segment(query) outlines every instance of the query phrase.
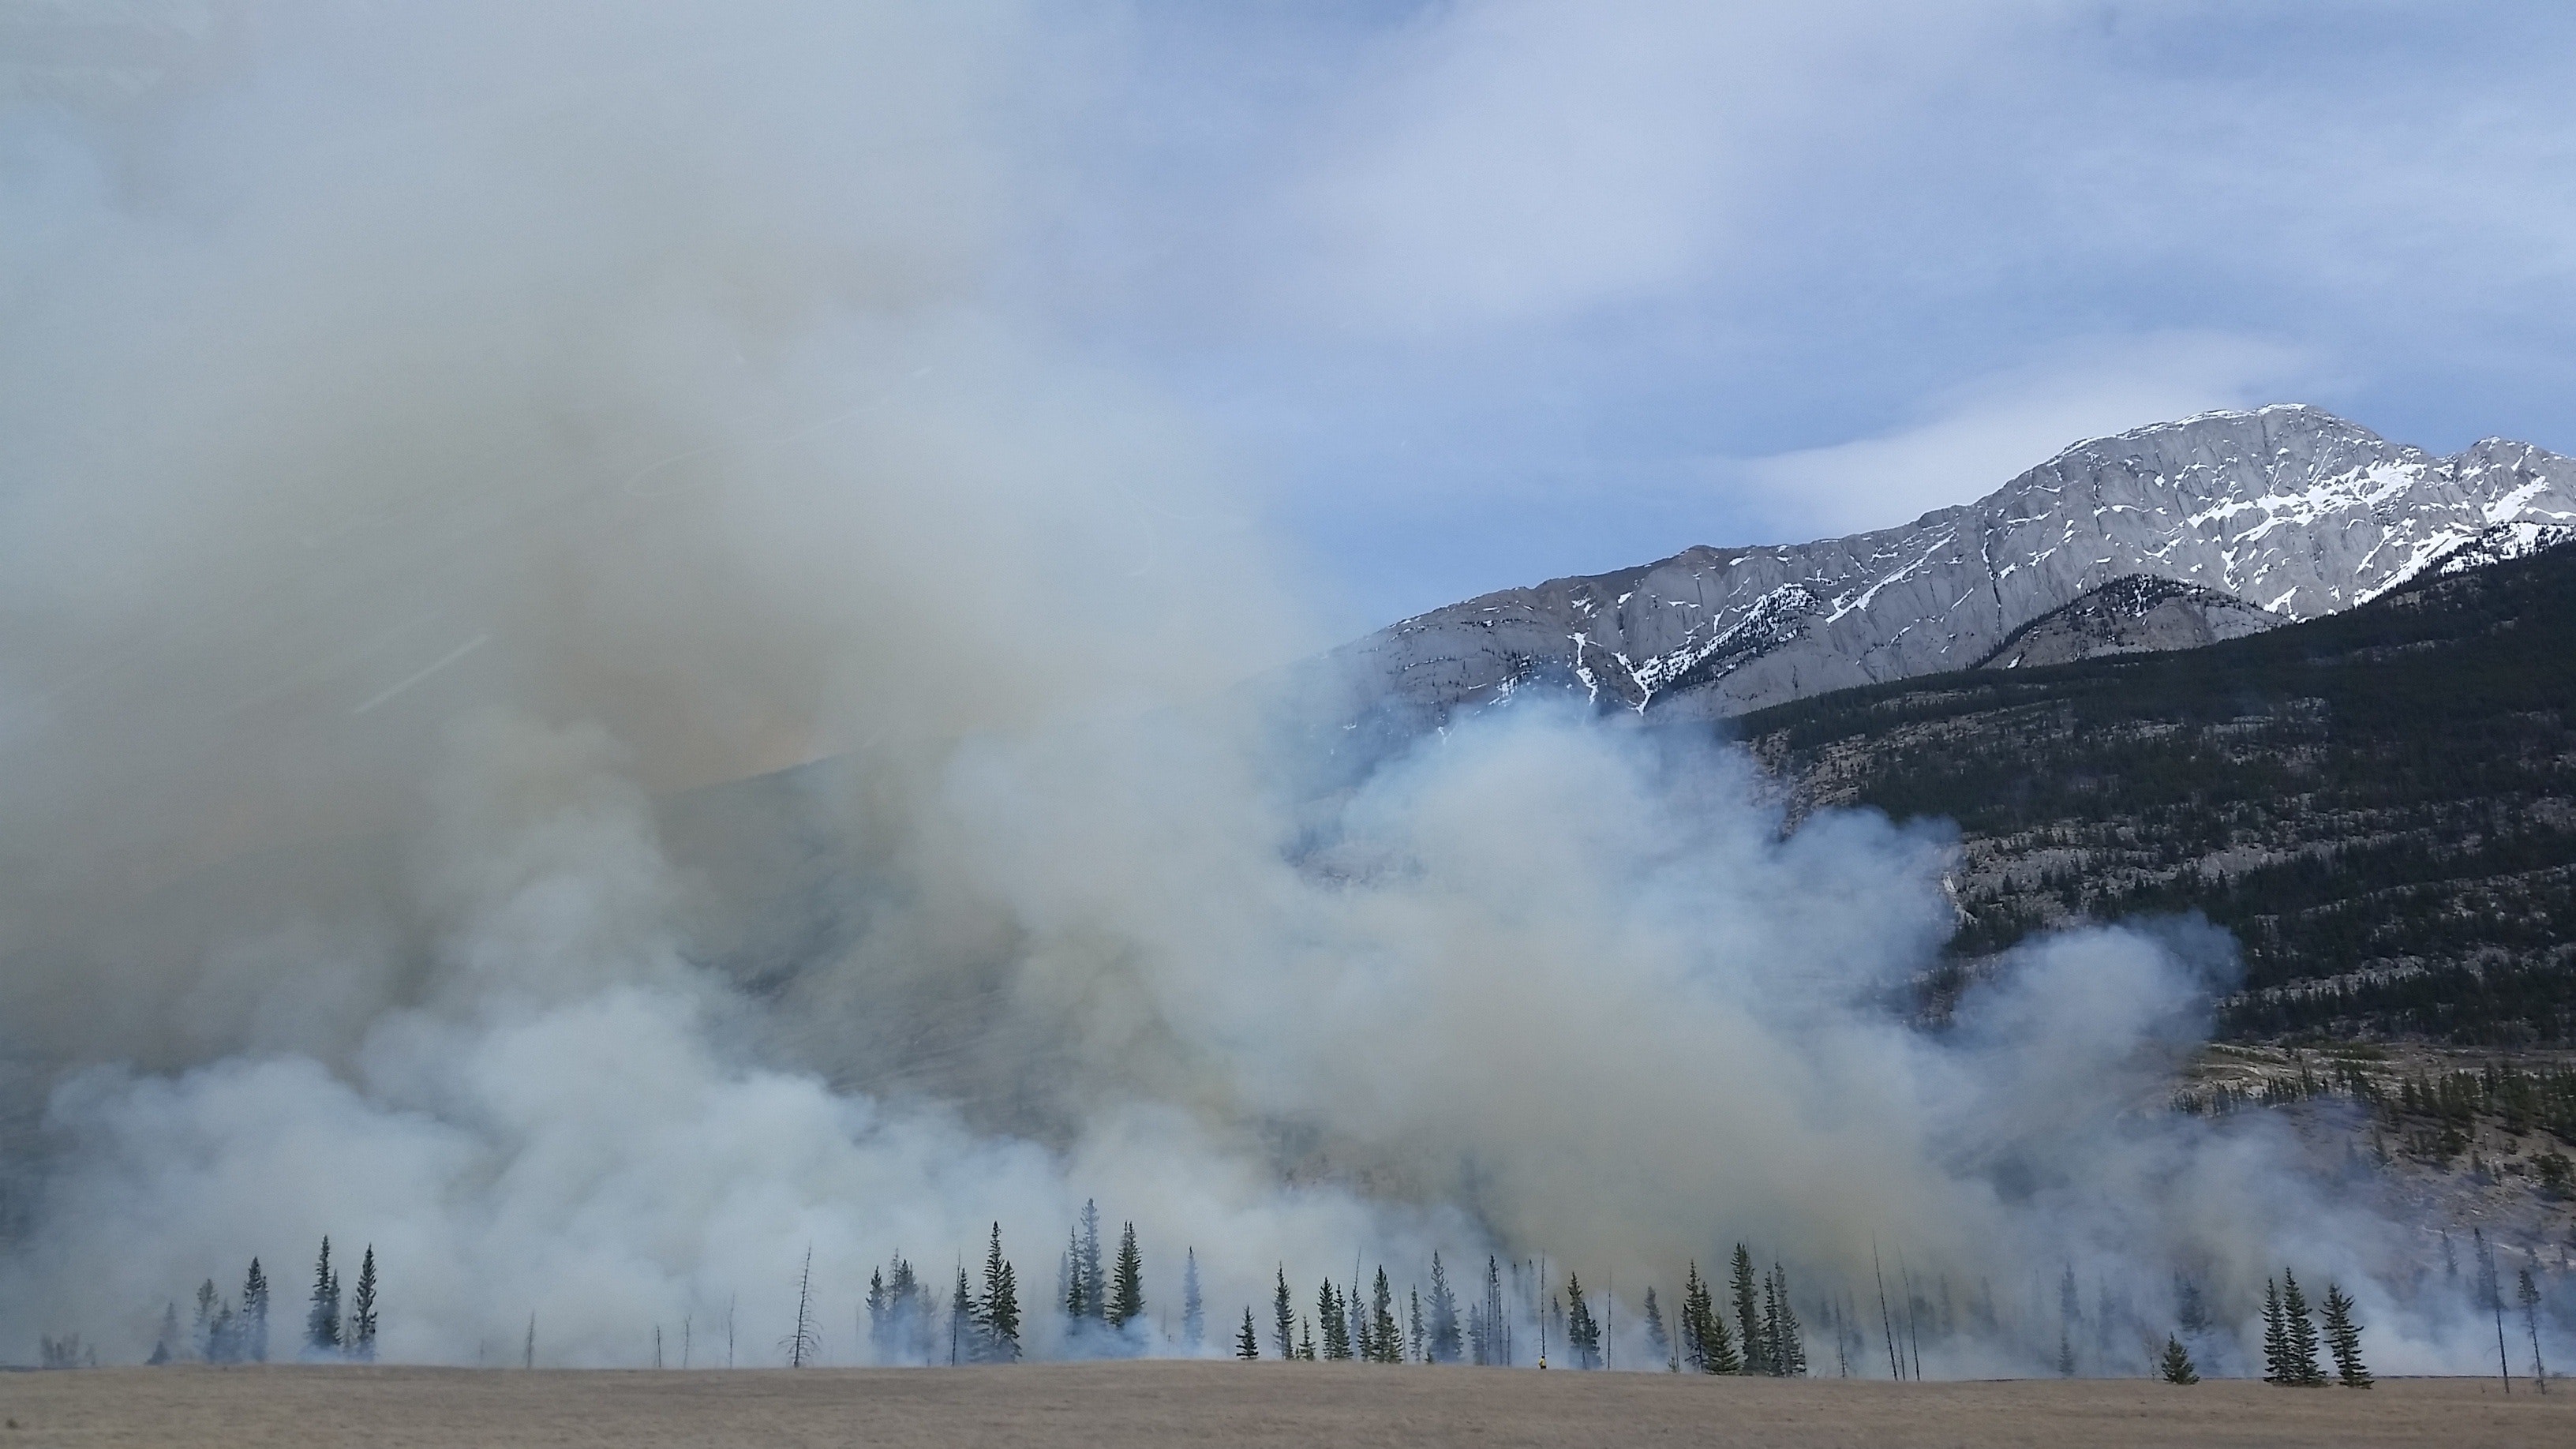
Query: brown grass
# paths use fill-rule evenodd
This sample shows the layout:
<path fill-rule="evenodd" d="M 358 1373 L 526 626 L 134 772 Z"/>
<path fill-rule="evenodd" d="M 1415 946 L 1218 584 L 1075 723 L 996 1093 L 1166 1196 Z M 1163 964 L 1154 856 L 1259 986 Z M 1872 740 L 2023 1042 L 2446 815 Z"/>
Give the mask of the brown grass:
<path fill-rule="evenodd" d="M 418 1368 L 179 1368 L 0 1374 L 0 1449 L 89 1449 L 93 1446 L 379 1446 L 383 1449 L 520 1446 L 1089 1446 L 1141 1449 L 1208 1445 L 1346 1449 L 1382 1445 L 1824 1446 L 2471 1445 L 2576 1446 L 2576 1390 L 2540 1397 L 2520 1382 L 2509 1399 L 2492 1380 L 2395 1380 L 2369 1391 L 2277 1389 L 2241 1381 L 2175 1388 L 2144 1381 L 2034 1381 L 1908 1385 L 1830 1380 L 1770 1381 L 1658 1375 L 1313 1365 L 1151 1362 L 972 1369 L 700 1372 L 455 1370 Z"/>

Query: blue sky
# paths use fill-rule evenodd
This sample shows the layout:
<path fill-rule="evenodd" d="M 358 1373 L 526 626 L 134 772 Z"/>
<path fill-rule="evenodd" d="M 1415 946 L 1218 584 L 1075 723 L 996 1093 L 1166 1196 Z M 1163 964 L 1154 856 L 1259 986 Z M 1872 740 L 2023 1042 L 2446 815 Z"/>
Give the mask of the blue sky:
<path fill-rule="evenodd" d="M 1084 345 L 1159 378 L 1261 478 L 1272 509 L 1317 567 L 1345 586 L 1351 622 L 1371 625 L 1491 588 L 1643 561 L 1692 544 L 1792 539 L 1891 524 L 1986 491 L 2071 440 L 2211 407 L 2303 399 L 2441 452 L 2493 433 L 2572 448 L 2576 355 L 2576 8 L 2548 4 L 1826 3 L 1495 2 L 1409 6 L 1182 5 L 1058 14 L 1071 123 L 1030 163 L 1065 189 L 1014 279 Z"/>
<path fill-rule="evenodd" d="M 394 176 L 433 126 L 613 126 L 680 93 L 723 98 L 674 125 L 766 138 L 778 191 L 873 236 L 865 178 L 914 146 L 933 206 L 959 210 L 957 265 L 981 269 L 994 313 L 1176 405 L 1320 582 L 1325 627 L 1349 633 L 1488 589 L 1646 561 L 1688 546 L 1798 539 L 1887 525 L 1982 494 L 2071 441 L 2213 407 L 2307 400 L 2440 452 L 2494 433 L 2576 450 L 2576 5 L 2497 3 L 1891 0 L 1447 0 L 1425 3 L 981 0 L 851 7 L 572 0 L 545 7 L 136 0 L 0 14 L 0 171 L 18 223 L 0 230 L 0 294 L 93 189 L 145 215 L 185 214 L 191 176 L 238 172 L 243 135 L 287 158 L 336 148 Z M 843 31 L 924 33 L 929 143 L 831 113 L 867 56 Z M 66 183 L 49 179 L 62 77 L 96 76 Z M 95 62 L 121 45 L 159 82 L 134 89 Z M 281 75 L 276 121 L 232 100 Z M 675 71 L 732 66 L 710 91 L 668 85 Z"/>

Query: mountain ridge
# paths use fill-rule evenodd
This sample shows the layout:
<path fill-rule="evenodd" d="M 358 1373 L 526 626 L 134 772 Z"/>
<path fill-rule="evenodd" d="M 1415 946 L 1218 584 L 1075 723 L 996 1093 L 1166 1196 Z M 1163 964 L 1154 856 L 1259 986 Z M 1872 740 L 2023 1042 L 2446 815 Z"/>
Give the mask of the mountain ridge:
<path fill-rule="evenodd" d="M 1398 622 L 1326 655 L 1346 725 L 1406 737 L 1531 691 L 1581 695 L 1597 709 L 1676 720 L 1724 718 L 1822 692 L 1961 668 L 1991 654 L 2016 630 L 2125 575 L 2148 575 L 2192 584 L 2296 621 L 2365 603 L 2500 527 L 2576 527 L 2576 461 L 2525 443 L 2492 437 L 2440 458 L 2303 403 L 2256 409 L 2205 413 L 2077 443 L 1978 500 L 1928 512 L 1895 528 L 1793 545 L 1693 547 L 1649 564 L 1490 593 Z"/>

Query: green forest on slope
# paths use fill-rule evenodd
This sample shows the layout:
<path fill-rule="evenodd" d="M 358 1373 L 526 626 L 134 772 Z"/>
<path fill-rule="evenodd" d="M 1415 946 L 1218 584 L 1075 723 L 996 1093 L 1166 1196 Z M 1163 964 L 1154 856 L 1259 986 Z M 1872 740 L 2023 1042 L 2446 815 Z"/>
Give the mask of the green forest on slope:
<path fill-rule="evenodd" d="M 1804 808 L 1847 804 L 1955 821 L 1963 837 L 1954 957 L 1973 962 L 2065 920 L 2198 910 L 2235 933 L 2244 948 L 2247 989 L 2224 1006 L 2225 1029 L 2239 1037 L 2418 1035 L 2466 1044 L 2515 1045 L 2576 1041 L 2576 733 L 2576 546 L 2407 587 L 2345 613 L 2202 649 L 2097 659 L 2041 669 L 1961 672 L 1817 696 L 1729 722 Z"/>

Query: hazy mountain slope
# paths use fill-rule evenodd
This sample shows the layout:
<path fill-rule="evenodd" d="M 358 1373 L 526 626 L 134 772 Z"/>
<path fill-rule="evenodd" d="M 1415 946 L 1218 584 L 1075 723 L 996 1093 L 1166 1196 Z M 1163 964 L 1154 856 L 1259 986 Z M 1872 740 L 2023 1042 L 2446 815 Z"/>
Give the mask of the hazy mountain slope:
<path fill-rule="evenodd" d="M 2058 920 L 2198 908 L 2239 936 L 2252 991 L 2229 1011 L 2237 1034 L 2424 1032 L 2465 1042 L 2576 1041 L 2576 546 L 2446 576 L 2437 572 L 2352 611 L 2190 651 L 2089 660 L 2052 668 L 1959 672 L 1790 703 L 1733 721 L 1800 810 L 1854 804 L 1956 821 L 1962 837 L 1953 882 L 1964 915 L 1954 952 L 1971 960 Z"/>
<path fill-rule="evenodd" d="M 2193 583 L 2295 620 L 2319 617 L 2373 598 L 2494 525 L 2576 525 L 2576 462 L 2520 443 L 2486 440 L 2451 458 L 2435 458 L 2313 408 L 2284 404 L 2251 412 L 2215 413 L 2079 444 L 1975 503 L 1933 512 L 1903 527 L 1815 543 L 1756 548 L 1693 548 L 1652 565 L 1498 592 L 1401 622 L 1335 652 L 1345 719 L 1374 731 L 1404 736 L 1527 689 L 1575 691 L 1598 704 L 1672 719 L 1719 718 L 1825 691 L 1966 667 L 1989 656 L 2014 631 L 2125 575 L 2150 575 Z"/>

